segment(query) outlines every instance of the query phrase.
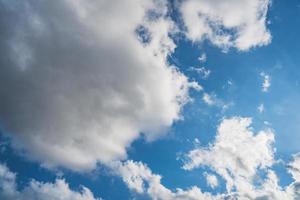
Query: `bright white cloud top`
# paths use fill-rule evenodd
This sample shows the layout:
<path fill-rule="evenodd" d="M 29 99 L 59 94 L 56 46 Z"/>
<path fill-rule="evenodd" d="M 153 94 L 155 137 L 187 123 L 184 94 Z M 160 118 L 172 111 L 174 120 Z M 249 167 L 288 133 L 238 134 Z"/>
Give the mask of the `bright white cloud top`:
<path fill-rule="evenodd" d="M 153 173 L 146 165 L 140 162 L 135 162 L 130 160 L 124 163 L 117 163 L 114 167 L 116 172 L 121 176 L 123 180 L 128 186 L 132 190 L 136 192 L 141 194 L 145 194 L 151 197 L 151 199 L 164 200 L 202 200 L 206 199 L 208 200 L 213 198 L 211 194 L 207 193 L 201 191 L 201 189 L 195 186 L 188 189 L 189 190 L 184 190 L 179 188 L 174 192 L 162 185 L 161 180 L 161 176 Z"/>
<path fill-rule="evenodd" d="M 191 170 L 198 167 L 207 165 L 211 167 L 226 180 L 228 192 L 235 188 L 243 187 L 243 181 L 251 181 L 256 174 L 258 168 L 264 169 L 274 163 L 274 153 L 271 145 L 274 141 L 274 135 L 270 130 L 262 131 L 255 135 L 254 134 L 249 127 L 251 123 L 251 119 L 247 118 L 234 118 L 230 119 L 226 119 L 220 124 L 216 138 L 215 144 L 210 144 L 208 148 L 198 148 L 191 151 L 187 154 L 188 160 L 184 165 L 183 168 L 187 170 Z"/>
<path fill-rule="evenodd" d="M 183 2 L 180 9 L 182 13 L 184 23 L 187 29 L 186 33 L 187 37 L 193 41 L 198 42 L 208 39 L 214 44 L 223 48 L 234 47 L 240 50 L 247 50 L 252 47 L 265 45 L 269 43 L 272 37 L 266 27 L 266 16 L 270 0 L 254 0 L 250 1 L 246 0 L 230 0 L 226 1 L 218 0 L 188 0 Z"/>
<path fill-rule="evenodd" d="M 272 148 L 274 141 L 274 133 L 270 130 L 259 131 L 258 133 L 254 134 L 251 127 L 251 118 L 245 118 L 235 117 L 230 119 L 224 119 L 219 126 L 216 138 L 214 143 L 209 145 L 207 148 L 201 147 L 195 149 L 186 154 L 187 158 L 183 166 L 183 169 L 188 170 L 192 170 L 196 168 L 207 166 L 223 177 L 226 182 L 227 194 L 220 199 L 227 197 L 230 199 L 259 199 L 263 198 L 280 200 L 281 199 L 291 199 L 289 200 L 300 198 L 299 193 L 299 188 L 298 184 L 299 180 L 298 172 L 299 168 L 299 156 L 295 154 L 294 159 L 288 166 L 295 181 L 284 189 L 278 185 L 278 178 L 274 171 L 271 168 L 276 162 L 274 155 L 276 150 Z M 263 171 L 267 174 L 267 178 L 263 179 L 259 173 Z M 256 185 L 254 181 L 262 181 L 261 185 Z M 207 178 L 208 184 L 211 184 L 211 177 Z"/>

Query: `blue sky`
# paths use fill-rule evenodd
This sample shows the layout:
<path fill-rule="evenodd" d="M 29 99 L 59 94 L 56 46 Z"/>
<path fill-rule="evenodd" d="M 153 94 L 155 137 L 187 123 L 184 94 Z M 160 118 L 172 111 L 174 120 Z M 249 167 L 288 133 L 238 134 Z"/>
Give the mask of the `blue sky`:
<path fill-rule="evenodd" d="M 187 0 L 183 1 L 125 1 L 96 3 L 92 1 L 62 1 L 58 3 L 28 0 L 23 2 L 0 0 L 0 29 L 5 31 L 0 36 L 1 65 L 0 82 L 0 116 L 1 131 L 0 150 L 0 199 L 79 199 L 163 199 L 201 200 L 207 199 L 299 199 L 300 165 L 300 123 L 300 89 L 300 48 L 298 40 L 300 33 L 300 1 L 261 0 L 243 1 L 230 0 L 226 1 Z M 214 181 L 210 184 L 209 175 Z"/>

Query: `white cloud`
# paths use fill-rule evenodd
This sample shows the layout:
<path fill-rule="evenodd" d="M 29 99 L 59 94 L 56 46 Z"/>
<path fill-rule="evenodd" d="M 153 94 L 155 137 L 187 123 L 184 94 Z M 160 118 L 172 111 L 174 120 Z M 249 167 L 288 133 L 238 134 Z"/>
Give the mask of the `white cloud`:
<path fill-rule="evenodd" d="M 242 176 L 236 176 L 233 180 L 236 187 L 234 191 L 229 191 L 222 193 L 214 194 L 207 192 L 203 192 L 198 186 L 193 186 L 186 189 L 177 188 L 173 191 L 165 187 L 161 182 L 162 177 L 158 174 L 154 174 L 149 167 L 141 162 L 137 162 L 130 160 L 123 163 L 119 162 L 114 162 L 111 166 L 116 174 L 121 177 L 130 190 L 138 194 L 147 195 L 152 199 L 157 200 L 221 200 L 228 199 L 232 200 L 237 199 L 243 199 L 248 200 L 252 199 L 281 200 L 283 199 L 288 200 L 295 200 L 300 198 L 300 183 L 297 179 L 289 185 L 284 188 L 280 186 L 278 178 L 275 172 L 269 168 L 266 169 L 266 177 L 261 179 L 257 173 L 255 177 L 262 184 L 256 185 L 250 180 Z M 213 189 L 218 185 L 218 181 L 215 175 L 205 173 L 209 186 Z M 290 163 L 291 173 L 295 172 L 299 173 L 299 169 L 295 169 L 293 166 L 297 165 L 297 168 L 299 168 L 297 164 L 299 156 L 295 156 L 294 161 Z M 231 163 L 233 168 L 237 163 Z M 226 159 L 225 157 L 220 163 Z M 229 173 L 233 172 L 229 169 Z M 235 174 L 231 175 L 235 177 Z"/>
<path fill-rule="evenodd" d="M 262 91 L 264 92 L 268 92 L 268 90 L 271 85 L 271 80 L 270 75 L 267 74 L 263 72 L 261 72 L 260 75 L 263 79 L 262 87 Z"/>
<path fill-rule="evenodd" d="M 62 200 L 100 200 L 99 198 L 95 198 L 91 191 L 87 188 L 82 186 L 81 191 L 74 191 L 70 189 L 68 184 L 62 179 L 58 179 L 53 183 L 45 182 L 47 183 L 40 182 L 33 180 L 26 186 L 21 190 L 17 190 L 16 178 L 16 174 L 12 172 L 4 165 L 0 163 L 0 199 L 3 200 Z"/>
<path fill-rule="evenodd" d="M 187 155 L 187 160 L 183 167 L 186 170 L 191 170 L 203 166 L 208 166 L 210 167 L 225 179 L 228 193 L 234 189 L 243 190 L 249 186 L 241 183 L 250 182 L 255 175 L 258 168 L 265 169 L 273 164 L 274 160 L 273 156 L 274 152 L 271 145 L 274 141 L 274 134 L 269 130 L 261 131 L 255 135 L 250 128 L 251 120 L 250 118 L 242 118 L 236 117 L 229 119 L 224 119 L 220 125 L 219 125 L 215 142 L 211 144 L 206 148 L 200 147 L 190 151 Z"/>
<path fill-rule="evenodd" d="M 148 195 L 151 199 L 164 200 L 210 200 L 239 199 L 294 200 L 300 198 L 300 177 L 299 168 L 300 154 L 295 154 L 292 161 L 288 165 L 288 171 L 293 176 L 294 181 L 285 187 L 279 186 L 279 179 L 276 173 L 272 170 L 273 164 L 277 163 L 274 158 L 275 151 L 272 147 L 274 140 L 274 135 L 270 130 L 260 131 L 254 135 L 251 126 L 251 118 L 234 117 L 230 119 L 224 119 L 218 128 L 217 136 L 215 142 L 206 148 L 198 146 L 187 154 L 187 159 L 183 167 L 184 169 L 189 170 L 203 166 L 207 166 L 216 173 L 222 176 L 226 182 L 227 190 L 223 193 L 212 194 L 208 192 L 203 192 L 198 186 L 192 186 L 186 189 L 178 188 L 172 191 L 164 186 L 161 182 L 162 177 L 160 175 L 153 173 L 149 167 L 141 162 L 137 162 L 130 160 L 123 162 L 114 162 L 111 166 L 115 173 L 122 178 L 129 189 L 139 194 Z M 204 172 L 208 186 L 214 189 L 218 186 L 218 180 L 215 174 Z M 260 176 L 264 170 L 266 176 Z"/>
<path fill-rule="evenodd" d="M 226 1 L 218 0 L 186 0 L 180 6 L 180 8 L 187 31 L 186 32 L 187 37 L 193 41 L 200 42 L 205 39 L 209 40 L 214 44 L 223 48 L 234 47 L 238 48 L 240 50 L 247 50 L 252 47 L 260 46 L 268 44 L 270 42 L 271 38 L 270 34 L 266 27 L 266 15 L 270 1 L 268 0 L 230 0 Z"/>
<path fill-rule="evenodd" d="M 206 79 L 210 76 L 211 72 L 210 70 L 204 67 L 190 67 L 190 70 L 193 71 L 194 71 L 200 75 L 202 75 L 200 76 L 204 79 Z"/>
<path fill-rule="evenodd" d="M 260 112 L 258 113 L 263 113 L 265 109 L 264 106 L 264 104 L 260 104 L 257 108 L 257 110 Z"/>
<path fill-rule="evenodd" d="M 211 186 L 209 187 L 214 188 L 218 186 L 218 181 L 217 177 L 213 174 L 206 173 L 203 175 L 205 175 L 208 186 Z"/>
<path fill-rule="evenodd" d="M 221 99 L 220 99 L 213 93 L 209 94 L 205 92 L 204 91 L 202 98 L 203 101 L 209 106 L 215 106 L 219 108 L 220 110 L 221 108 L 221 112 L 224 112 L 234 105 L 234 102 L 225 102 Z"/>
<path fill-rule="evenodd" d="M 192 81 L 188 83 L 189 88 L 193 88 L 194 90 L 199 91 L 203 90 L 203 87 L 202 86 L 197 83 L 199 82 L 193 81 Z"/>
<path fill-rule="evenodd" d="M 119 163 L 114 163 L 113 167 L 116 173 L 121 176 L 123 180 L 129 188 L 139 194 L 144 194 L 148 195 L 151 199 L 158 200 L 199 200 L 220 199 L 220 197 L 214 197 L 210 193 L 202 192 L 200 188 L 193 186 L 186 190 L 180 189 L 182 188 L 177 188 L 176 191 L 172 191 L 161 184 L 161 176 L 156 174 L 152 173 L 151 169 L 148 168 L 148 166 L 140 162 L 135 162 L 130 160 L 123 163 L 117 162 Z"/>
<path fill-rule="evenodd" d="M 214 105 L 215 103 L 214 97 L 208 94 L 209 93 L 204 93 L 203 96 L 203 101 L 209 105 Z"/>
<path fill-rule="evenodd" d="M 293 155 L 293 159 L 288 165 L 289 171 L 291 174 L 293 178 L 296 182 L 300 182 L 300 153 Z"/>
<path fill-rule="evenodd" d="M 201 62 L 206 62 L 207 58 L 206 54 L 204 53 L 203 53 L 199 56 L 198 60 Z"/>
<path fill-rule="evenodd" d="M 18 1 L 14 0 L 8 1 L 1 0 L 1 20 L 0 29 L 4 30 L 0 40 L 1 63 L 0 84 L 0 119 L 5 131 L 12 136 L 13 146 L 25 153 L 31 159 L 41 161 L 44 166 L 49 167 L 61 166 L 75 170 L 87 170 L 95 168 L 98 162 L 106 164 L 112 161 L 126 158 L 126 148 L 143 132 L 148 140 L 152 140 L 160 136 L 174 121 L 180 119 L 181 107 L 189 100 L 188 91 L 190 87 L 201 91 L 201 86 L 195 82 L 191 82 L 173 66 L 168 65 L 167 56 L 177 47 L 168 35 L 176 31 L 176 27 L 171 19 L 167 17 L 167 1 L 163 0 L 148 1 L 134 0 L 127 2 L 119 0 L 115 2 L 108 1 L 74 0 L 53 1 L 37 3 L 32 0 Z M 180 6 L 190 39 L 200 41 L 206 37 L 219 46 L 234 46 L 242 50 L 268 43 L 270 36 L 265 26 L 265 15 L 269 4 L 268 0 L 258 1 L 230 1 L 225 3 L 221 1 L 197 1 L 189 0 L 183 2 Z M 222 27 L 236 31 L 234 35 L 223 33 Z M 209 104 L 213 104 L 207 93 L 204 98 Z M 210 71 L 204 70 L 204 76 L 208 76 Z M 200 60 L 204 61 L 206 57 L 204 53 Z M 247 8 L 240 12 L 242 6 Z"/>
<path fill-rule="evenodd" d="M 222 176 L 226 182 L 227 192 L 217 196 L 213 196 L 213 198 L 228 199 L 266 199 L 279 200 L 283 199 L 290 200 L 300 199 L 300 169 L 299 164 L 300 158 L 299 154 L 295 154 L 292 161 L 288 165 L 288 171 L 293 176 L 294 181 L 285 187 L 280 186 L 278 176 L 271 168 L 275 162 L 274 157 L 275 151 L 272 147 L 274 140 L 274 134 L 269 130 L 259 132 L 254 134 L 251 127 L 251 118 L 246 118 L 235 117 L 230 119 L 224 119 L 219 126 L 215 142 L 211 144 L 206 148 L 202 147 L 198 147 L 188 153 L 183 168 L 189 170 L 204 166 L 210 167 L 215 172 Z M 266 177 L 261 177 L 259 173 L 262 169 L 266 173 Z M 206 172 L 206 175 L 208 184 L 215 181 L 209 180 Z"/>
<path fill-rule="evenodd" d="M 115 160 L 126 158 L 126 148 L 143 132 L 148 140 L 158 138 L 174 121 L 180 118 L 180 111 L 183 105 L 189 100 L 188 91 L 190 87 L 201 89 L 199 85 L 188 82 L 187 78 L 174 67 L 169 65 L 166 58 L 174 49 L 175 45 L 169 35 L 175 28 L 173 23 L 166 15 L 167 10 L 166 1 L 162 0 L 154 1 L 133 0 L 129 1 L 111 1 L 71 0 L 36 2 L 32 0 L 16 1 L 18 0 L 5 1 L 1 0 L 1 22 L 0 27 L 3 32 L 0 39 L 1 63 L 0 82 L 0 114 L 1 122 L 6 132 L 12 136 L 14 148 L 25 150 L 27 156 L 31 159 L 41 161 L 45 167 L 61 166 L 75 170 L 86 170 L 93 169 L 98 162 L 105 163 Z M 141 41 L 141 36 L 137 37 L 138 27 L 145 31 L 149 41 Z M 152 16 L 146 16 L 150 9 Z"/>

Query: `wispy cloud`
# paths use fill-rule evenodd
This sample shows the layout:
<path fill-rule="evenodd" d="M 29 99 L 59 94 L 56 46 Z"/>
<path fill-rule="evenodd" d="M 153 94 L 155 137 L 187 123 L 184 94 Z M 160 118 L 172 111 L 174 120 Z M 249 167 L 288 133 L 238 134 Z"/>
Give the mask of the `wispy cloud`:
<path fill-rule="evenodd" d="M 271 85 L 271 79 L 270 75 L 266 74 L 265 72 L 261 72 L 260 75 L 263 79 L 262 87 L 262 91 L 264 92 L 268 92 L 269 88 Z"/>
<path fill-rule="evenodd" d="M 263 113 L 265 109 L 264 104 L 260 104 L 257 108 L 257 109 L 259 113 Z"/>

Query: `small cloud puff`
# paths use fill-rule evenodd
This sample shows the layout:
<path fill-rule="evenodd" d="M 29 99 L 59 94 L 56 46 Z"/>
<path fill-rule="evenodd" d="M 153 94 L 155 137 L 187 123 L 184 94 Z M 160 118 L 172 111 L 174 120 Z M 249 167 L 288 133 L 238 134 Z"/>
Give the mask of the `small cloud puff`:
<path fill-rule="evenodd" d="M 271 79 L 270 75 L 267 74 L 263 72 L 261 72 L 260 75 L 263 79 L 262 87 L 262 91 L 264 92 L 268 92 L 269 88 L 271 85 Z"/>

